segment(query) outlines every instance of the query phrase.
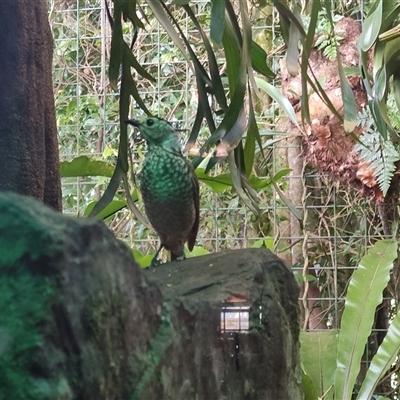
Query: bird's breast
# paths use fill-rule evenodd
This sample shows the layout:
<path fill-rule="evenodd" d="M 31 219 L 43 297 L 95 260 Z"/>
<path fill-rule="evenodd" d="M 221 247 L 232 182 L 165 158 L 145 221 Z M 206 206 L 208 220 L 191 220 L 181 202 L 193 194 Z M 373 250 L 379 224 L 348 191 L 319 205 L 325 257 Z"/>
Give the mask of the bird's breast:
<path fill-rule="evenodd" d="M 157 152 L 155 151 L 147 155 L 141 171 L 139 175 L 140 187 L 145 200 L 164 201 L 169 201 L 192 193 L 192 171 L 189 171 L 186 160 L 183 157 L 165 152 Z"/>

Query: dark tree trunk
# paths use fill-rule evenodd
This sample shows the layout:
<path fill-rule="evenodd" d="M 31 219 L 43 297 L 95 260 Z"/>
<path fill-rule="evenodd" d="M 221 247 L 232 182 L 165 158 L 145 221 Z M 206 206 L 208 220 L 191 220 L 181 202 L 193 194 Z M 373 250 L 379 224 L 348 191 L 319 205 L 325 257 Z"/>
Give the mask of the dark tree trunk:
<path fill-rule="evenodd" d="M 142 273 L 128 248 L 116 239 L 103 223 L 93 219 L 74 219 L 49 210 L 33 200 L 10 193 L 0 194 L 0 400 L 50 400 L 63 399 L 86 400 L 266 400 L 303 400 L 299 357 L 298 288 L 292 274 L 275 255 L 263 249 L 237 250 L 165 264 Z"/>
<path fill-rule="evenodd" d="M 52 80 L 52 62 L 53 42 L 48 20 L 45 0 L 15 0 L 1 2 L 0 17 L 0 180 L 0 190 L 8 190 L 33 197 L 57 210 L 61 210 L 61 190 L 59 170 L 59 160 Z"/>

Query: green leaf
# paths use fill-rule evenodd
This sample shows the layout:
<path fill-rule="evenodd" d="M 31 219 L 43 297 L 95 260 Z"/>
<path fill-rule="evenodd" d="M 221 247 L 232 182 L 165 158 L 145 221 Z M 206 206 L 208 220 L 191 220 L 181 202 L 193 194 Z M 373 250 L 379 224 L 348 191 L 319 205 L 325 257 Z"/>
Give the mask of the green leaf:
<path fill-rule="evenodd" d="M 398 312 L 390 325 L 387 333 L 382 343 L 379 347 L 371 362 L 364 380 L 357 397 L 357 400 L 369 399 L 372 398 L 373 393 L 379 382 L 384 375 L 394 363 L 400 351 L 400 312 Z"/>
<path fill-rule="evenodd" d="M 352 90 L 345 74 L 341 60 L 340 53 L 336 52 L 339 73 L 341 86 L 342 95 L 344 111 L 344 118 L 343 123 L 345 131 L 349 133 L 353 132 L 357 122 L 357 105 Z M 334 22 L 332 16 L 331 5 L 329 0 L 325 0 L 325 4 L 327 11 L 327 16 L 331 26 L 332 31 L 333 33 L 335 29 Z"/>
<path fill-rule="evenodd" d="M 206 174 L 204 168 L 197 168 L 195 172 L 198 179 L 202 182 L 206 184 L 216 193 L 220 193 L 232 187 L 232 180 L 229 173 L 221 174 L 215 177 L 212 177 Z"/>
<path fill-rule="evenodd" d="M 229 21 L 226 22 L 223 38 L 223 44 L 227 66 L 229 66 L 229 73 L 228 78 L 229 88 L 232 96 L 235 89 L 237 80 L 239 79 L 240 72 L 241 60 L 240 49 L 237 42 L 232 25 Z"/>
<path fill-rule="evenodd" d="M 385 32 L 393 23 L 398 17 L 399 16 L 400 6 L 397 1 L 383 1 L 383 10 L 381 28 L 381 32 Z M 379 38 L 380 42 L 384 40 L 381 35 Z"/>
<path fill-rule="evenodd" d="M 280 181 L 282 178 L 290 174 L 291 171 L 292 173 L 292 169 L 288 168 L 285 168 L 279 171 L 274 175 L 273 180 L 276 182 Z"/>
<path fill-rule="evenodd" d="M 206 255 L 210 253 L 209 251 L 200 246 L 194 246 L 193 250 L 191 252 L 185 247 L 184 249 L 185 255 L 187 258 L 191 258 L 201 256 Z"/>
<path fill-rule="evenodd" d="M 275 87 L 264 80 L 256 77 L 255 79 L 258 87 L 264 91 L 277 102 L 286 114 L 295 125 L 301 130 L 301 129 L 297 121 L 296 115 L 294 110 L 291 104 L 287 98 Z"/>
<path fill-rule="evenodd" d="M 299 40 L 303 37 L 296 25 L 297 24 L 291 23 L 289 31 L 289 40 L 287 48 L 286 61 L 286 66 L 290 75 L 294 76 L 298 76 L 299 62 Z M 293 14 L 299 21 L 301 24 L 301 19 L 298 11 L 296 6 L 294 6 Z"/>
<path fill-rule="evenodd" d="M 123 63 L 123 77 L 121 81 L 121 90 L 126 90 L 126 92 L 134 98 L 140 107 L 147 115 L 151 115 L 150 111 L 145 104 L 143 100 L 143 96 L 140 95 L 135 82 L 130 72 L 130 65 L 128 60 L 124 56 Z"/>
<path fill-rule="evenodd" d="M 246 177 L 242 175 L 241 171 L 235 161 L 234 154 L 233 152 L 228 155 L 228 164 L 230 173 L 232 180 L 233 185 L 238 195 L 244 204 L 257 215 L 259 214 L 259 209 L 257 204 L 259 200 L 258 199 L 256 194 L 254 192 L 254 197 L 252 192 L 247 188 L 247 192 L 243 189 L 243 185 L 246 181 Z"/>
<path fill-rule="evenodd" d="M 349 284 L 341 323 L 335 380 L 335 398 L 346 400 L 351 399 L 356 379 L 360 369 L 360 364 L 367 340 L 371 332 L 376 308 L 383 300 L 383 291 L 389 280 L 393 262 L 397 257 L 397 244 L 391 240 L 379 240 L 361 260 L 351 279 Z"/>
<path fill-rule="evenodd" d="M 144 255 L 137 250 L 136 249 L 132 249 L 132 254 L 135 260 L 141 268 L 145 268 L 149 267 L 153 258 L 153 255 Z"/>
<path fill-rule="evenodd" d="M 303 224 L 303 220 L 301 215 L 297 208 L 296 207 L 284 194 L 281 190 L 276 182 L 273 178 L 271 178 L 271 182 L 273 185 L 280 198 L 285 205 L 295 217 L 298 221 L 302 229 Z"/>
<path fill-rule="evenodd" d="M 363 27 L 360 39 L 361 43 L 361 47 L 362 51 L 366 52 L 372 47 L 376 40 L 378 36 L 381 26 L 382 20 L 383 4 L 383 0 L 378 0 L 377 5 L 373 12 L 367 16 L 363 24 Z"/>
<path fill-rule="evenodd" d="M 397 74 L 393 75 L 393 93 L 395 98 L 396 104 L 399 110 L 400 110 L 400 74 Z"/>
<path fill-rule="evenodd" d="M 272 183 L 270 179 L 261 179 L 256 176 L 252 174 L 248 177 L 248 181 L 252 188 L 256 190 L 259 190 L 271 185 Z"/>
<path fill-rule="evenodd" d="M 382 66 L 378 71 L 376 75 L 375 80 L 374 86 L 376 98 L 380 101 L 386 96 L 387 92 L 387 83 L 386 66 Z"/>
<path fill-rule="evenodd" d="M 79 156 L 70 161 L 64 161 L 60 163 L 60 174 L 62 178 L 68 177 L 91 176 L 99 176 L 110 177 L 114 174 L 115 166 L 103 161 L 98 160 L 85 156 Z"/>
<path fill-rule="evenodd" d="M 125 208 L 127 205 L 126 201 L 120 200 L 114 200 L 109 203 L 103 210 L 96 215 L 96 217 L 104 220 L 112 216 L 119 211 Z M 91 212 L 95 206 L 97 202 L 93 201 L 88 205 L 86 209 L 85 208 L 84 216 L 89 216 Z"/>
<path fill-rule="evenodd" d="M 309 58 L 314 44 L 314 40 L 316 28 L 318 21 L 318 17 L 320 9 L 320 0 L 314 0 L 311 4 L 311 15 L 310 22 L 306 36 L 303 42 L 303 47 L 301 63 L 301 75 L 304 77 L 308 76 Z M 309 104 L 308 94 L 307 79 L 302 79 L 301 112 L 303 122 L 310 123 L 310 119 Z"/>
<path fill-rule="evenodd" d="M 267 54 L 263 48 L 254 41 L 252 41 L 251 54 L 251 59 L 252 65 L 255 71 L 263 75 L 268 78 L 273 79 L 276 74 L 271 70 L 267 64 Z"/>
<path fill-rule="evenodd" d="M 120 185 L 122 178 L 123 172 L 120 167 L 117 166 L 113 175 L 103 195 L 100 199 L 94 206 L 88 216 L 91 217 L 95 217 L 108 206 L 113 199 Z"/>
<path fill-rule="evenodd" d="M 217 45 L 221 44 L 224 31 L 225 19 L 225 1 L 217 0 L 211 0 L 212 6 L 211 12 L 210 31 L 210 36 L 212 41 Z"/>
<path fill-rule="evenodd" d="M 110 56 L 109 71 L 109 75 L 110 85 L 113 90 L 117 90 L 118 79 L 123 55 L 123 43 L 124 43 L 122 31 L 121 14 L 121 5 L 120 1 L 116 1 L 114 5 L 114 21 L 112 29 L 112 34 Z"/>
<path fill-rule="evenodd" d="M 377 128 L 384 140 L 387 140 L 387 125 L 383 117 L 379 103 L 377 99 L 374 98 L 369 101 L 369 107 L 374 120 Z"/>
<path fill-rule="evenodd" d="M 253 103 L 250 95 L 249 108 L 249 118 L 247 132 L 244 149 L 244 156 L 245 168 L 246 176 L 250 176 L 253 166 L 254 159 L 255 153 L 255 145 L 257 141 L 262 150 L 261 140 L 257 124 L 253 107 Z"/>
<path fill-rule="evenodd" d="M 305 372 L 311 379 L 316 389 L 317 393 L 320 397 L 332 387 L 336 369 L 336 360 L 338 344 L 338 331 L 334 330 L 322 331 L 300 332 L 300 338 L 301 348 L 300 346 L 301 361 Z"/>
<path fill-rule="evenodd" d="M 284 2 L 280 0 L 274 0 L 274 4 L 280 14 L 282 14 L 286 19 L 290 21 L 291 24 L 295 24 L 297 28 L 302 36 L 306 36 L 303 26 L 301 22 L 295 14 L 295 13 L 290 10 L 285 2 Z"/>
<path fill-rule="evenodd" d="M 143 29 L 145 29 L 144 25 L 138 17 L 136 13 L 137 0 L 130 0 L 128 4 L 124 8 L 124 19 L 127 20 L 129 19 L 133 24 L 136 27 Z"/>
<path fill-rule="evenodd" d="M 249 40 L 243 40 L 243 48 L 239 48 L 235 38 L 234 28 L 231 21 L 226 21 L 223 39 L 223 44 L 226 57 L 227 73 L 229 80 L 231 102 L 227 110 L 223 119 L 218 127 L 207 140 L 203 145 L 202 150 L 207 148 L 226 136 L 228 136 L 229 142 L 233 145 L 238 143 L 244 133 L 244 129 L 241 129 L 243 116 L 244 99 L 246 91 L 247 75 L 247 66 L 246 61 L 248 58 L 250 49 Z"/>
<path fill-rule="evenodd" d="M 304 397 L 304 400 L 318 400 L 318 397 L 317 392 L 315 386 L 312 381 L 311 378 L 302 371 L 302 381 Z"/>
<path fill-rule="evenodd" d="M 339 65 L 339 73 L 341 80 L 341 84 L 342 94 L 344 106 L 344 118 L 343 125 L 346 132 L 353 132 L 356 126 L 357 120 L 357 105 L 352 90 L 344 72 L 341 63 Z M 338 63 L 340 59 L 339 55 L 337 53 Z"/>
<path fill-rule="evenodd" d="M 142 67 L 133 54 L 128 45 L 124 42 L 123 44 L 124 50 L 124 55 L 126 58 L 128 63 L 143 77 L 153 82 L 156 82 L 156 79 L 151 75 Z"/>
<path fill-rule="evenodd" d="M 124 82 L 126 76 L 130 76 L 129 66 L 127 71 L 127 67 L 123 65 L 122 76 L 122 82 L 120 92 L 120 103 L 119 107 L 120 119 L 120 129 L 118 155 L 116 168 L 106 189 L 100 200 L 96 203 L 93 209 L 89 214 L 89 217 L 93 217 L 97 215 L 113 200 L 123 178 L 127 176 L 128 166 L 128 162 L 127 155 L 128 149 L 127 126 L 123 121 L 128 120 L 129 103 L 130 95 L 129 90 Z"/>

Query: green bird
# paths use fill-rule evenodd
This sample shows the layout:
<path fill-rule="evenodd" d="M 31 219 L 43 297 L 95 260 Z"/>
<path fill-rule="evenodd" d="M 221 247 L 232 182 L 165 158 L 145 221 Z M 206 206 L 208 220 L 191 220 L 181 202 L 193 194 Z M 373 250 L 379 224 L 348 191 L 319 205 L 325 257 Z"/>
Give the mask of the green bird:
<path fill-rule="evenodd" d="M 125 122 L 138 128 L 147 145 L 148 150 L 141 170 L 138 176 L 146 213 L 151 224 L 159 236 L 161 243 L 157 252 L 152 261 L 151 265 L 156 265 L 159 252 L 163 247 L 171 252 L 171 261 L 185 259 L 184 250 L 184 245 L 187 241 L 190 252 L 193 249 L 198 231 L 199 221 L 199 185 L 192 165 L 183 155 L 177 132 L 170 123 L 163 119 L 154 117 L 146 117 L 140 121 L 132 119 Z"/>

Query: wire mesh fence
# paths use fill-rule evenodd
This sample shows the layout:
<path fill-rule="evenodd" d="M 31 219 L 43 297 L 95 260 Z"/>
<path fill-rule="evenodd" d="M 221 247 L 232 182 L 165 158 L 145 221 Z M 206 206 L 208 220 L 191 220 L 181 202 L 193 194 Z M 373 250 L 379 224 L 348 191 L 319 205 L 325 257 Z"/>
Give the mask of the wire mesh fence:
<path fill-rule="evenodd" d="M 232 190 L 213 190 L 203 183 L 201 187 L 201 219 L 197 245 L 207 253 L 228 249 L 265 246 L 274 251 L 287 262 L 304 286 L 300 300 L 305 329 L 313 318 L 321 323 L 313 329 L 330 329 L 339 327 L 348 280 L 368 247 L 383 236 L 376 206 L 356 190 L 337 184 L 305 163 L 301 156 L 301 142 L 292 140 L 284 115 L 267 95 L 257 103 L 256 112 L 265 151 L 256 156 L 254 170 L 261 178 L 277 177 L 279 193 L 272 184 L 259 191 L 261 213 L 257 217 L 243 205 Z M 110 88 L 107 75 L 111 41 L 111 32 L 104 1 L 96 0 L 52 0 L 49 4 L 49 16 L 55 42 L 54 71 L 54 82 L 61 160 L 66 161 L 84 155 L 115 163 L 117 154 L 119 125 L 118 93 Z M 141 64 L 155 80 L 151 81 L 137 77 L 138 90 L 151 112 L 175 123 L 183 132 L 188 132 L 195 118 L 197 102 L 195 77 L 185 59 L 169 39 L 168 35 L 151 15 L 151 11 L 142 4 L 142 17 L 147 16 L 146 30 L 140 30 L 132 49 Z M 251 6 L 253 37 L 265 47 L 269 56 L 269 64 L 275 72 L 279 72 L 284 51 L 276 10 L 270 5 L 263 9 Z M 108 181 L 104 176 L 63 177 L 64 212 L 78 216 L 84 215 L 91 202 L 98 200 Z M 125 209 L 106 221 L 116 235 L 142 254 L 154 253 L 158 246 L 157 237 Z M 206 51 L 201 47 L 198 33 L 185 13 L 177 9 L 175 16 L 200 58 Z M 131 168 L 133 175 L 138 171 L 145 152 L 145 146 L 132 140 L 131 146 L 132 158 Z M 207 27 L 209 23 L 210 3 L 206 0 L 195 2 L 193 7 L 199 20 Z M 301 192 L 301 204 L 295 204 L 301 219 L 296 218 L 282 198 L 282 193 L 289 199 L 294 186 Z M 298 159 L 301 172 L 283 173 L 288 167 L 288 160 L 294 153 Z M 135 34 L 128 26 L 123 25 L 128 43 Z M 226 172 L 224 165 L 218 165 L 211 173 L 216 175 Z M 139 106 L 133 103 L 131 109 L 133 116 L 141 113 Z M 387 299 L 396 298 L 396 294 L 387 292 Z M 224 60 L 221 56 L 219 68 L 224 69 Z M 202 126 L 203 137 L 207 137 L 206 127 Z M 280 86 L 279 74 L 274 85 Z"/>
<path fill-rule="evenodd" d="M 118 111 L 118 94 L 110 89 L 107 78 L 107 71 L 110 52 L 111 34 L 103 1 L 87 1 L 51 2 L 50 19 L 55 40 L 54 82 L 61 154 L 62 160 L 70 160 L 75 157 L 85 155 L 111 160 L 116 157 L 119 120 Z M 188 132 L 195 117 L 197 102 L 197 97 L 195 77 L 179 50 L 170 42 L 167 34 L 152 18 L 147 29 L 139 32 L 133 49 L 140 62 L 155 79 L 154 83 L 138 77 L 137 86 L 151 112 L 176 123 L 179 128 Z M 217 193 L 202 189 L 202 220 L 204 225 L 197 240 L 212 252 L 227 248 L 249 247 L 260 238 L 249 211 L 241 205 L 234 193 Z M 101 178 L 63 178 L 64 211 L 76 215 L 83 215 L 90 202 L 96 199 L 105 183 Z M 154 236 L 148 232 L 139 233 L 144 230 L 130 218 L 122 218 L 120 213 L 118 220 L 111 222 L 120 236 L 131 243 L 135 242 L 137 246 L 144 242 L 156 246 Z M 283 134 L 275 129 L 279 116 L 273 103 L 261 111 L 258 119 L 264 128 L 264 136 L 268 138 Z M 183 11 L 175 15 L 194 47 L 201 53 L 205 50 L 198 47 L 199 35 Z M 142 144 L 132 143 L 133 172 L 137 172 L 145 150 Z M 260 23 L 255 29 L 274 39 L 276 15 L 272 15 L 271 24 Z M 210 5 L 208 1 L 198 1 L 196 5 L 197 16 L 203 19 L 206 24 L 209 17 Z M 260 206 L 268 215 L 279 205 L 269 189 L 269 195 L 265 194 L 265 202 Z M 136 104 L 132 104 L 132 113 L 137 116 L 140 112 Z M 143 15 L 150 14 L 149 10 L 143 5 Z M 217 168 L 217 174 L 225 171 L 223 166 Z M 128 42 L 131 32 L 125 31 Z M 279 172 L 273 163 L 273 172 Z M 207 133 L 203 126 L 203 138 Z M 260 21 L 266 19 L 259 16 Z"/>

